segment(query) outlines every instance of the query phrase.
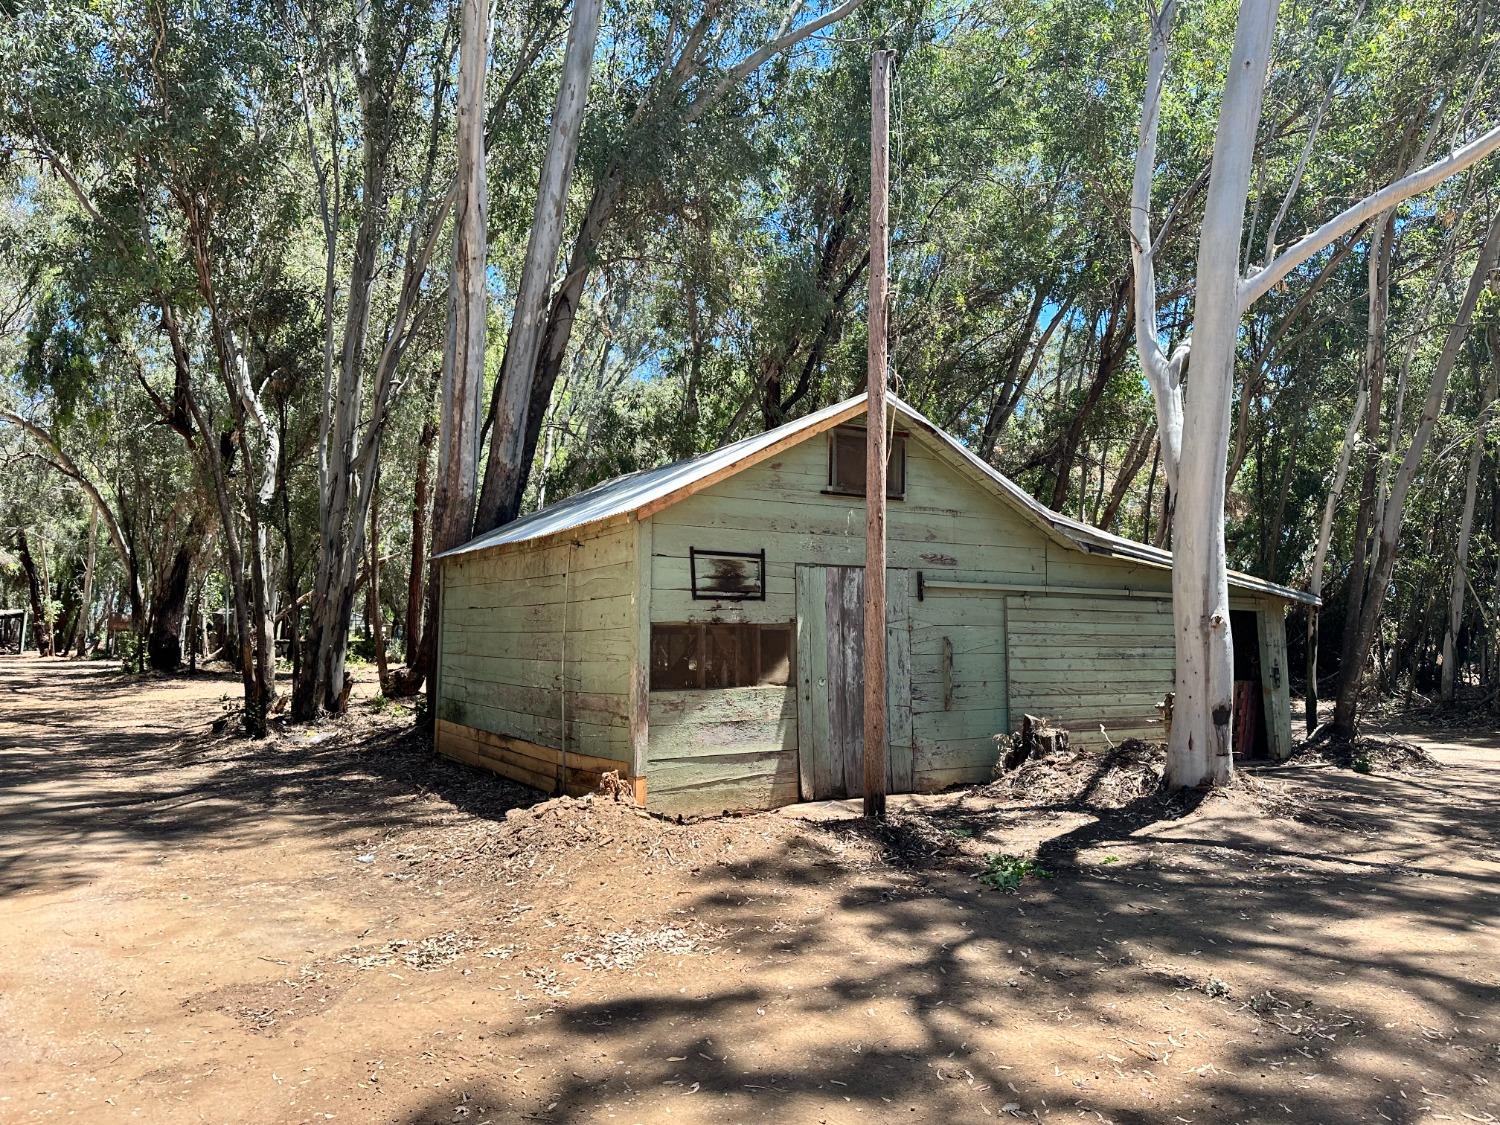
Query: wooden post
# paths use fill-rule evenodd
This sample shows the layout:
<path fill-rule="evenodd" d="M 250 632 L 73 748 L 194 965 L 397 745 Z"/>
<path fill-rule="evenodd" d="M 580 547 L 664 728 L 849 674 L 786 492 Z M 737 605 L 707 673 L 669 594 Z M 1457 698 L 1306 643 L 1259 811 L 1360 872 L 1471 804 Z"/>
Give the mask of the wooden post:
<path fill-rule="evenodd" d="M 864 619 L 864 780 L 863 811 L 866 816 L 885 817 L 887 760 L 887 689 L 885 572 L 886 552 L 887 409 L 886 404 L 887 364 L 888 142 L 890 79 L 894 51 L 875 50 L 871 64 L 871 154 L 870 247 L 867 370 L 867 465 L 866 478 L 867 528 Z"/>

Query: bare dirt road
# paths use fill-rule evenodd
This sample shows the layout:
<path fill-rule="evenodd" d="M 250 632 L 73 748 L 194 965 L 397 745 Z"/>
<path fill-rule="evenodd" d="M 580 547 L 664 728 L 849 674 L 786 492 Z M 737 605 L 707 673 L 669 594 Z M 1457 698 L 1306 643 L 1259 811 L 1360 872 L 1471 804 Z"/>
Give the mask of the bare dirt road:
<path fill-rule="evenodd" d="M 1178 815 L 968 793 L 905 803 L 879 832 L 827 808 L 810 817 L 769 814 L 674 826 L 602 800 L 532 806 L 537 795 L 456 766 L 435 764 L 397 715 L 360 703 L 355 721 L 252 744 L 211 732 L 232 680 L 128 680 L 104 666 L 0 657 L 0 1120 L 203 1122 L 823 1121 L 1492 1122 L 1500 1111 L 1500 812 L 1500 735 L 1426 736 L 1445 769 L 1403 775 L 1284 767 L 1252 789 Z M 1009 895 L 975 878 L 995 853 L 1033 855 L 1052 873 Z"/>

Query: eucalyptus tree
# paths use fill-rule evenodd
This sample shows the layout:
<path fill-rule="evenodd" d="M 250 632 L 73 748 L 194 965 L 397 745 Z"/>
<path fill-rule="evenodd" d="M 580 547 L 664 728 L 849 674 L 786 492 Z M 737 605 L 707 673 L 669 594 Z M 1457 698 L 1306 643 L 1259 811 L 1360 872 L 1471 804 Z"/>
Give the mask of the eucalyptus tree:
<path fill-rule="evenodd" d="M 863 0 L 844 0 L 817 10 L 796 3 L 781 11 L 728 8 L 717 1 L 673 6 L 665 22 L 645 12 L 617 32 L 625 56 L 600 75 L 614 87 L 605 110 L 611 136 L 592 154 L 591 189 L 559 282 L 553 288 L 542 329 L 517 338 L 514 318 L 508 345 L 535 349 L 534 359 L 520 353 L 504 365 L 513 375 L 512 387 L 496 386 L 487 415 L 488 451 L 475 519 L 476 530 L 487 530 L 513 520 L 520 510 L 547 407 L 567 354 L 579 308 L 606 233 L 628 195 L 650 182 L 658 166 L 675 158 L 685 137 L 699 127 L 730 128 L 735 107 L 743 104 L 745 83 L 764 67 L 856 10 Z M 556 264 L 535 258 L 533 268 L 545 270 L 551 287 Z M 522 276 L 516 291 L 529 291 L 535 283 Z M 567 125 L 564 117 L 554 122 L 554 129 Z"/>
<path fill-rule="evenodd" d="M 187 6 L 123 3 L 104 8 L 49 7 L 26 11 L 18 20 L 16 64 L 5 86 L 4 128 L 12 146 L 60 178 L 72 196 L 79 241 L 71 281 L 108 337 L 122 339 L 145 334 L 163 346 L 171 390 L 158 390 L 154 371 L 143 371 L 140 382 L 163 419 L 188 442 L 215 502 L 236 618 L 246 729 L 262 735 L 275 695 L 270 507 L 281 474 L 281 443 L 266 396 L 304 377 L 298 349 L 279 346 L 307 317 L 306 295 L 286 283 L 287 256 L 298 221 L 297 182 L 285 173 L 296 130 L 289 76 L 256 5 Z"/>
<path fill-rule="evenodd" d="M 432 531 L 432 574 L 427 593 L 428 620 L 420 666 L 428 681 L 430 703 L 436 703 L 435 655 L 440 593 L 438 553 L 464 542 L 470 531 L 476 494 L 479 439 L 478 403 L 484 376 L 488 304 L 488 187 L 485 169 L 485 139 L 482 114 L 491 34 L 486 0 L 463 0 L 458 105 L 458 169 L 454 187 L 458 211 L 453 233 L 452 280 L 448 296 L 448 320 L 441 381 L 442 418 L 438 438 L 438 475 L 434 492 Z M 432 706 L 429 718 L 436 723 L 436 709 Z"/>
<path fill-rule="evenodd" d="M 1180 786 L 1227 783 L 1233 770 L 1231 727 L 1233 678 L 1224 517 L 1230 417 L 1236 343 L 1242 318 L 1256 300 L 1339 239 L 1372 218 L 1473 165 L 1500 146 L 1500 128 L 1494 129 L 1421 169 L 1360 200 L 1283 250 L 1272 241 L 1265 263 L 1247 270 L 1223 248 L 1242 244 L 1261 109 L 1279 5 L 1278 0 L 1245 0 L 1239 5 L 1233 48 L 1225 78 L 1199 236 L 1192 339 L 1168 357 L 1158 334 L 1151 203 L 1161 102 L 1175 0 L 1151 11 L 1150 49 L 1131 209 L 1132 256 L 1135 264 L 1140 362 L 1156 398 L 1164 468 L 1178 498 L 1174 520 L 1173 606 L 1176 641 L 1176 694 L 1168 766 L 1170 782 Z M 1188 354 L 1192 355 L 1193 393 L 1183 395 Z"/>
<path fill-rule="evenodd" d="M 1481 472 L 1486 452 L 1486 441 L 1492 423 L 1491 414 L 1500 392 L 1500 324 L 1492 310 L 1486 328 L 1485 337 L 1489 353 L 1487 366 L 1488 374 L 1479 393 L 1473 435 L 1464 478 L 1463 496 L 1442 642 L 1440 694 L 1444 702 L 1453 703 L 1457 687 L 1458 639 L 1464 623 L 1466 595 L 1470 584 L 1469 561 Z"/>
<path fill-rule="evenodd" d="M 442 289 L 428 284 L 429 270 L 454 201 L 447 123 L 452 114 L 449 77 L 457 39 L 448 6 L 395 0 L 346 9 L 337 6 L 285 12 L 287 36 L 313 47 L 306 58 L 297 57 L 297 86 L 307 158 L 314 175 L 318 229 L 322 252 L 322 350 L 316 450 L 318 507 L 315 568 L 292 703 L 295 718 L 343 711 L 347 698 L 344 664 L 371 504 L 388 421 L 416 365 L 406 361 L 409 347 L 425 335 L 443 304 Z"/>

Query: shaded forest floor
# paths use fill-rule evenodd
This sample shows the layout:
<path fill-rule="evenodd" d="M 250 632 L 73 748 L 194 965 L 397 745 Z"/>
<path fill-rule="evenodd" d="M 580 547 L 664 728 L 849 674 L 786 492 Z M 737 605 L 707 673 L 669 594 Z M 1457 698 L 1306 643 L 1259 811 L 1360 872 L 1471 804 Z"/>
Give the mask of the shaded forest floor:
<path fill-rule="evenodd" d="M 1492 1121 L 1500 1110 L 1500 810 L 1500 734 L 1411 732 L 1446 768 L 1402 775 L 1287 766 L 1188 811 L 1142 798 L 1018 797 L 979 790 L 901 801 L 887 828 L 871 830 L 839 804 L 676 826 L 601 799 L 540 804 L 531 792 L 432 758 L 399 715 L 359 701 L 350 720 L 253 744 L 211 732 L 235 683 L 213 678 L 131 681 L 104 667 L 0 656 L 0 1119 L 178 1122 L 851 1121 L 1379 1122 Z M 1006 894 L 1000 853 L 1031 857 L 1049 872 Z"/>

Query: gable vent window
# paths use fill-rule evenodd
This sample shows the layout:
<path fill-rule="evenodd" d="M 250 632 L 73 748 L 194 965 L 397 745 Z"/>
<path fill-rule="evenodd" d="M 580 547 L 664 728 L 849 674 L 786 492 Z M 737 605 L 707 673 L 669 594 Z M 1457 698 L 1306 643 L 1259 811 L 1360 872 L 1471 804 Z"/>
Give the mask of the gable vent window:
<path fill-rule="evenodd" d="M 785 686 L 790 682 L 792 657 L 792 629 L 790 624 L 651 624 L 650 691 L 712 689 L 759 686 Z"/>
<path fill-rule="evenodd" d="M 829 471 L 827 492 L 836 494 L 864 496 L 866 489 L 866 430 L 862 427 L 838 427 L 831 432 L 829 443 Z M 891 436 L 887 474 L 887 497 L 897 499 L 904 498 L 906 478 L 906 433 L 898 430 Z"/>

